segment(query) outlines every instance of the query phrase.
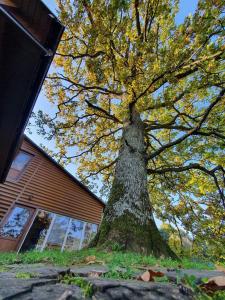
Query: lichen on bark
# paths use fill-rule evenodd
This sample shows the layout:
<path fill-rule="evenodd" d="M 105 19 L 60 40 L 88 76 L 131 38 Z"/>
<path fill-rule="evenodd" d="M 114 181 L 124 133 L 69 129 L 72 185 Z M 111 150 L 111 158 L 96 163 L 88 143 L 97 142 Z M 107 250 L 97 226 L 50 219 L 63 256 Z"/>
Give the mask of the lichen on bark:
<path fill-rule="evenodd" d="M 158 257 L 160 256 L 176 258 L 176 256 L 169 247 L 163 240 L 156 226 L 148 193 L 147 174 L 146 146 L 144 136 L 144 126 L 139 115 L 135 113 L 131 122 L 124 128 L 123 137 L 123 142 L 119 154 L 116 166 L 114 180 L 107 205 L 104 212 L 104 216 L 96 238 L 92 241 L 91 246 L 97 246 L 102 248 L 106 248 L 111 244 L 116 243 L 120 245 L 121 249 L 146 254 L 152 254 Z"/>

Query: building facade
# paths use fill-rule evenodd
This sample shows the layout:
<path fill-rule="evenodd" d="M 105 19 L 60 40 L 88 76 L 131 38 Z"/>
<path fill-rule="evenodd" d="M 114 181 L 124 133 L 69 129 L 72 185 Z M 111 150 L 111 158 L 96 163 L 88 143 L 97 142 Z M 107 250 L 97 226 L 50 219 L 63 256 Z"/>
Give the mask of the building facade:
<path fill-rule="evenodd" d="M 104 207 L 104 203 L 57 163 L 41 149 L 29 139 L 25 137 L 21 147 L 16 156 L 13 162 L 5 183 L 0 185 L 0 251 L 25 251 L 34 249 L 41 250 L 47 249 L 76 250 L 86 246 L 97 231 L 98 226 L 100 223 Z"/>

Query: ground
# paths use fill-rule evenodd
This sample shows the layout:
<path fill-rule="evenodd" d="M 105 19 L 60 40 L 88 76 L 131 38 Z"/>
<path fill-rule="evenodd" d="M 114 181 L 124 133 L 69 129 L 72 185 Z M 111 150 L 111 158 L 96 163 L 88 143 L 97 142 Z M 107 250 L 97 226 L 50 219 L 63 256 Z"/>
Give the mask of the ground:
<path fill-rule="evenodd" d="M 177 261 L 169 259 L 156 259 L 155 257 L 138 255 L 134 253 L 112 252 L 101 252 L 94 249 L 90 249 L 73 252 L 45 251 L 41 253 L 39 252 L 29 252 L 17 255 L 14 253 L 4 253 L 0 255 L 0 299 L 42 300 L 89 299 L 103 300 L 126 299 L 148 299 L 152 300 L 177 299 L 197 299 L 206 300 L 210 299 L 225 300 L 225 292 L 216 293 L 212 297 L 199 292 L 198 288 L 198 284 L 205 280 L 216 276 L 220 276 L 224 277 L 224 270 L 221 271 L 215 270 L 215 266 L 212 262 L 202 261 L 191 259 L 181 259 L 181 261 Z M 147 270 L 154 272 L 160 271 L 163 277 L 154 277 L 154 281 L 148 282 L 141 281 L 140 276 Z"/>

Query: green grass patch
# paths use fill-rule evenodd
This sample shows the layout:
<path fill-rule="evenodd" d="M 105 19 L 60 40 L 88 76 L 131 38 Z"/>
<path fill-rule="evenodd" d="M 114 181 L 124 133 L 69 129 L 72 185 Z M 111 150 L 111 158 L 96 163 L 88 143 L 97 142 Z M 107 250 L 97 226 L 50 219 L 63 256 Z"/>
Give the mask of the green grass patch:
<path fill-rule="evenodd" d="M 41 263 L 62 266 L 69 266 L 79 264 L 85 264 L 85 258 L 88 256 L 96 256 L 96 263 L 102 263 L 108 265 L 112 273 L 118 267 L 130 269 L 135 269 L 139 267 L 148 267 L 155 266 L 168 268 L 172 268 L 176 269 L 181 267 L 187 269 L 200 269 L 210 270 L 216 268 L 212 262 L 203 261 L 196 259 L 190 259 L 184 258 L 179 261 L 174 260 L 170 259 L 158 259 L 152 256 L 146 256 L 139 254 L 128 252 L 116 251 L 112 252 L 100 251 L 96 249 L 82 249 L 84 250 L 69 252 L 62 252 L 55 250 L 46 250 L 42 252 L 35 251 L 31 251 L 23 253 L 15 254 L 17 253 L 0 253 L 0 268 L 8 265 L 17 264 L 30 264 Z"/>
<path fill-rule="evenodd" d="M 80 287 L 82 291 L 84 296 L 87 297 L 91 297 L 93 294 L 93 287 L 91 283 L 87 281 L 83 278 L 82 277 L 78 277 L 67 274 L 61 278 L 60 277 L 60 282 L 65 284 L 72 285 L 76 285 Z"/>
<path fill-rule="evenodd" d="M 34 273 L 24 272 L 17 272 L 15 277 L 18 279 L 29 279 L 38 277 L 38 274 Z"/>

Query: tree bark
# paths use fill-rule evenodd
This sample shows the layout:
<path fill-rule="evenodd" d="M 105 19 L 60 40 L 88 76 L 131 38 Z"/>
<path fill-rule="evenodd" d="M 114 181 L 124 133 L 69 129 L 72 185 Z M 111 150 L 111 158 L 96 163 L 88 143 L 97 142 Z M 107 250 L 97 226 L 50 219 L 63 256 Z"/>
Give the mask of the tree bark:
<path fill-rule="evenodd" d="M 130 251 L 141 253 L 147 255 L 152 254 L 159 258 L 160 256 L 167 257 L 177 258 L 176 256 L 162 238 L 156 226 L 153 216 L 152 209 L 148 193 L 147 178 L 147 160 L 146 145 L 144 135 L 145 130 L 144 125 L 138 113 L 134 111 L 132 114 L 132 118 L 128 125 L 124 128 L 122 140 L 122 145 L 119 154 L 116 166 L 114 180 L 107 205 L 104 212 L 104 216 L 97 235 L 90 246 L 99 246 L 102 248 L 109 248 L 116 244 L 120 249 Z"/>

